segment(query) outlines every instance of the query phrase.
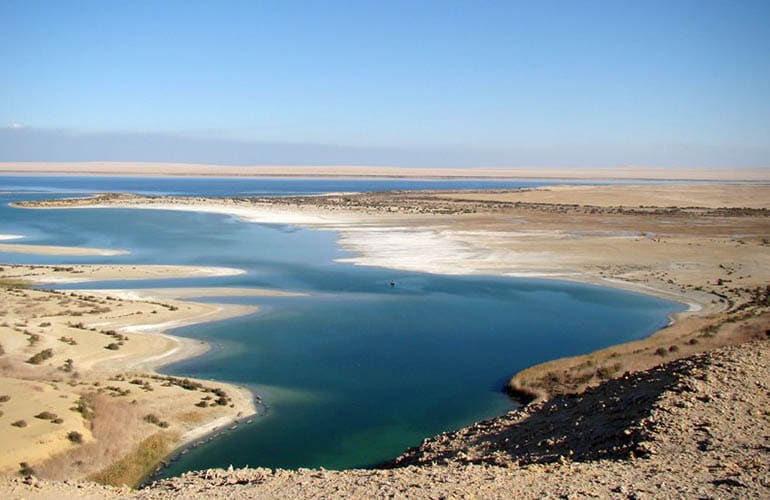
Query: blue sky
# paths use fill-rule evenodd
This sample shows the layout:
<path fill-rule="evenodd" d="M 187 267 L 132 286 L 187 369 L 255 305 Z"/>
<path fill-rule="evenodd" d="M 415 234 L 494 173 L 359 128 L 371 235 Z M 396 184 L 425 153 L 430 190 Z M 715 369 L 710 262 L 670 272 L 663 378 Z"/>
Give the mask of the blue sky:
<path fill-rule="evenodd" d="M 435 1 L 261 2 L 255 1 L 157 2 L 1 0 L 0 5 L 0 160 L 102 159 L 169 159 L 169 148 L 195 145 L 201 157 L 216 163 L 218 152 L 234 144 L 246 152 L 226 158 L 227 162 L 260 163 L 263 145 L 318 146 L 317 162 L 423 165 L 580 166 L 647 164 L 658 166 L 770 166 L 770 1 L 551 1 L 537 2 Z M 286 155 L 286 162 L 314 163 L 313 149 L 302 158 Z M 135 158 L 123 146 L 127 136 L 135 142 Z M 86 148 L 102 140 L 98 158 Z M 321 151 L 334 148 L 333 161 Z"/>

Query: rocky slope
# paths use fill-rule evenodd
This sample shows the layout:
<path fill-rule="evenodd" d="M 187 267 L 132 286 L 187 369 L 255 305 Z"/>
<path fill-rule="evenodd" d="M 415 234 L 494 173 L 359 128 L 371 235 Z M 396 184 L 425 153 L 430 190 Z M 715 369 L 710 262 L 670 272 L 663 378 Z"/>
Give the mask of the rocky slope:
<path fill-rule="evenodd" d="M 201 471 L 156 483 L 140 491 L 122 490 L 85 483 L 59 483 L 17 478 L 0 481 L 0 494 L 6 498 L 60 498 L 70 494 L 82 498 L 264 498 L 287 497 L 552 498 L 601 497 L 626 498 L 677 497 L 720 498 L 769 498 L 770 490 L 770 341 L 756 341 L 671 362 L 654 369 L 621 377 L 577 395 L 559 397 L 425 441 L 420 447 L 408 451 L 384 469 L 343 471 L 307 470 L 292 471 L 259 469 Z"/>

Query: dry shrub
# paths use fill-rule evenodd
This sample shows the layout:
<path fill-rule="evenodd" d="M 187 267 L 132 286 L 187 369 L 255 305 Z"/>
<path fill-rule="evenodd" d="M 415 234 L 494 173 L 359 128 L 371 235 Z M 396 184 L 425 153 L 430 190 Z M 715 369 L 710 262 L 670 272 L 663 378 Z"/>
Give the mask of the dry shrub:
<path fill-rule="evenodd" d="M 145 439 L 125 457 L 90 477 L 88 479 L 104 484 L 119 486 L 125 485 L 134 486 L 152 472 L 157 464 L 171 452 L 177 437 L 175 433 L 159 432 Z"/>
<path fill-rule="evenodd" d="M 94 408 L 94 417 L 87 422 L 95 439 L 84 443 L 80 446 L 60 454 L 41 464 L 35 464 L 40 477 L 55 479 L 83 478 L 100 470 L 107 464 L 116 462 L 135 446 L 145 435 L 147 426 L 142 422 L 141 415 L 136 407 L 127 402 L 111 398 L 105 395 L 92 393 L 82 397 L 88 406 Z M 141 431 L 140 426 L 146 430 Z"/>

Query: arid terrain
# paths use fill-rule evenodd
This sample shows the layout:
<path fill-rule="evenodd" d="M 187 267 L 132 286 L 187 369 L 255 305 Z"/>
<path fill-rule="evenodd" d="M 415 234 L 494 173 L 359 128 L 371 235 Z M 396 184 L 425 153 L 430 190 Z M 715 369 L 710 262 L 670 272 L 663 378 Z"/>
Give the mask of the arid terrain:
<path fill-rule="evenodd" d="M 689 310 L 677 314 L 672 325 L 643 340 L 532 367 L 512 376 L 509 389 L 515 396 L 534 402 L 518 411 L 425 441 L 380 471 L 271 471 L 262 469 L 192 473 L 137 492 L 113 490 L 94 485 L 43 483 L 36 479 L 8 479 L 2 487 L 12 496 L 29 498 L 61 495 L 76 488 L 80 496 L 191 497 L 235 498 L 306 496 L 528 497 L 583 496 L 618 497 L 767 497 L 770 438 L 768 391 L 770 300 L 770 185 L 760 184 L 668 184 L 627 186 L 566 187 L 474 192 L 395 192 L 267 199 L 254 198 L 220 199 L 112 195 L 21 204 L 30 208 L 81 208 L 109 206 L 205 211 L 237 215 L 248 221 L 290 223 L 337 232 L 353 263 L 450 274 L 489 274 L 566 279 L 640 291 L 684 302 Z"/>
<path fill-rule="evenodd" d="M 127 291 L 123 290 L 63 291 L 29 288 L 36 283 L 72 282 L 116 278 L 129 279 L 234 274 L 237 270 L 214 268 L 187 268 L 178 266 L 37 266 L 4 265 L 0 267 L 0 422 L 3 432 L 0 444 L 0 471 L 5 474 L 34 473 L 41 477 L 90 479 L 111 484 L 134 484 L 178 445 L 196 439 L 211 430 L 255 413 L 255 403 L 249 390 L 215 382 L 183 379 L 155 374 L 156 367 L 206 351 L 206 344 L 163 334 L 168 328 L 251 313 L 254 309 L 246 306 L 207 304 L 176 300 L 181 296 L 195 295 L 189 291 L 159 290 Z M 195 291 L 200 295 L 267 293 L 259 290 L 247 291 L 206 289 Z"/>

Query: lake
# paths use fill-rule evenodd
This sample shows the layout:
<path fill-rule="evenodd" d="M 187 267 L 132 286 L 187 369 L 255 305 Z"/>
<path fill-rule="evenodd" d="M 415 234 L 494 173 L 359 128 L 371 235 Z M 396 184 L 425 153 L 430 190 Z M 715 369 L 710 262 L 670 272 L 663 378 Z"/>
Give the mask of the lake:
<path fill-rule="evenodd" d="M 172 333 L 207 341 L 214 347 L 208 354 L 164 368 L 169 374 L 227 381 L 250 387 L 265 399 L 264 415 L 184 454 L 161 473 L 168 476 L 199 468 L 237 466 L 352 468 L 371 466 L 390 459 L 427 437 L 505 412 L 516 405 L 501 390 L 515 371 L 546 360 L 579 354 L 646 336 L 665 325 L 671 313 L 685 309 L 683 305 L 640 294 L 567 282 L 482 276 L 446 276 L 351 265 L 334 261 L 347 255 L 336 245 L 336 234 L 282 225 L 244 223 L 234 217 L 204 213 L 118 209 L 59 210 L 26 210 L 7 207 L 7 202 L 83 193 L 113 191 L 161 194 L 226 196 L 271 195 L 398 189 L 446 189 L 535 186 L 542 183 L 479 181 L 457 181 L 278 179 L 214 179 L 70 177 L 0 177 L 0 212 L 0 234 L 22 234 L 21 243 L 105 247 L 129 250 L 131 254 L 106 257 L 40 256 L 0 253 L 0 263 L 106 263 L 173 264 L 238 267 L 247 271 L 244 275 L 217 278 L 81 284 L 70 288 L 186 286 L 238 286 L 305 292 L 305 297 L 231 297 L 211 300 L 259 305 L 261 311 L 249 316 L 178 329 Z"/>

